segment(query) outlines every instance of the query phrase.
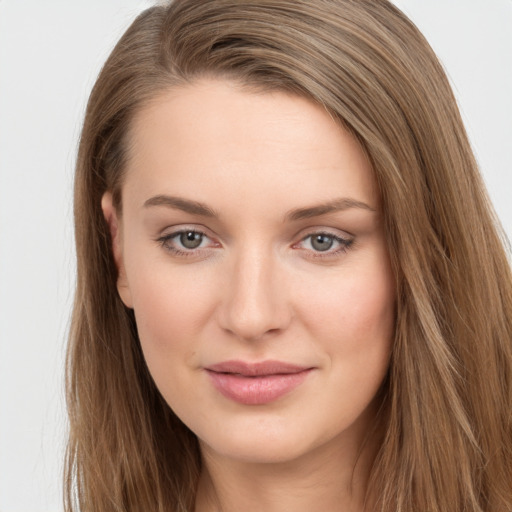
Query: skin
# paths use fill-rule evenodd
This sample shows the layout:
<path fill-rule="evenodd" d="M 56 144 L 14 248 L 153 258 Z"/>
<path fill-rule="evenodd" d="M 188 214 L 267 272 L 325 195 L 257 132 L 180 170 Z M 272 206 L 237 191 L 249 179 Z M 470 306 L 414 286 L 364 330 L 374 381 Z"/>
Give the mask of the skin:
<path fill-rule="evenodd" d="M 166 92 L 138 113 L 131 128 L 129 161 L 122 191 L 123 215 L 113 208 L 110 193 L 104 194 L 102 207 L 112 232 L 114 256 L 119 270 L 118 290 L 125 305 L 134 309 L 143 352 L 156 385 L 172 409 L 198 437 L 204 462 L 195 511 L 261 511 L 362 510 L 368 471 L 378 445 L 379 432 L 375 430 L 376 395 L 388 369 L 395 315 L 395 288 L 381 220 L 379 200 L 370 164 L 354 137 L 337 125 L 323 109 L 308 100 L 280 92 L 256 93 L 226 81 L 205 80 Z M 225 397 L 214 387 L 205 367 L 232 359 L 250 362 L 277 360 L 311 368 L 303 382 L 287 394 L 264 405 L 245 405 Z M 180 241 L 180 230 L 200 232 L 198 249 L 187 249 Z M 201 210 L 162 195 L 203 204 L 208 210 Z M 319 247 L 311 236 L 320 233 L 327 237 Z"/>

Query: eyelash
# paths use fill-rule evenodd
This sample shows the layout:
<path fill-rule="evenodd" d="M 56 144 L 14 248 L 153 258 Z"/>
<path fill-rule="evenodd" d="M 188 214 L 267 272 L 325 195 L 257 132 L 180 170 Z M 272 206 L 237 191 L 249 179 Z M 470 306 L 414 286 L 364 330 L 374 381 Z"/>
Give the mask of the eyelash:
<path fill-rule="evenodd" d="M 319 251 L 303 249 L 311 253 L 310 258 L 331 258 L 347 252 L 354 242 L 353 239 L 344 238 L 329 232 L 317 231 L 309 234 L 304 237 L 297 243 L 293 245 L 294 248 L 316 236 L 323 236 L 328 237 L 340 246 L 335 250 L 328 249 L 325 251 Z M 197 256 L 206 248 L 188 249 L 180 249 L 171 245 L 172 240 L 177 238 L 184 234 L 191 233 L 202 236 L 201 245 L 203 242 L 204 238 L 209 238 L 207 234 L 202 231 L 195 229 L 182 229 L 155 239 L 162 248 L 176 256 L 181 257 L 190 257 Z"/>
<path fill-rule="evenodd" d="M 325 251 L 319 251 L 311 250 L 311 255 L 308 257 L 317 258 L 330 258 L 338 256 L 347 252 L 354 242 L 354 240 L 342 237 L 329 232 L 324 232 L 320 231 L 311 233 L 302 238 L 297 244 L 294 244 L 294 248 L 298 245 L 303 243 L 309 239 L 311 244 L 312 237 L 324 236 L 332 239 L 333 243 L 339 244 L 339 246 L 335 251 L 330 248 Z"/>
<path fill-rule="evenodd" d="M 197 256 L 204 248 L 190 249 L 180 249 L 172 246 L 171 244 L 172 240 L 177 238 L 184 234 L 192 233 L 196 235 L 199 235 L 204 238 L 209 238 L 207 234 L 203 232 L 196 229 L 182 229 L 160 237 L 156 240 L 161 246 L 165 250 L 171 253 L 176 256 L 181 257 L 188 257 Z M 201 239 L 201 244 L 203 241 Z"/>

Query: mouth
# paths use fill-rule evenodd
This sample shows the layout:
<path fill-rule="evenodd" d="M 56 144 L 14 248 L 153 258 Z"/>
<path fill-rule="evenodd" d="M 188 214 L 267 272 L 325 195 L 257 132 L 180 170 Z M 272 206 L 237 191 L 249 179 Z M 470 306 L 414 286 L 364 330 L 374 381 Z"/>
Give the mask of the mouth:
<path fill-rule="evenodd" d="M 263 405 L 275 401 L 294 390 L 304 381 L 314 368 L 301 366 L 278 361 L 265 361 L 257 363 L 249 363 L 242 361 L 227 361 L 206 367 L 205 370 L 210 378 L 213 385 L 224 397 L 241 404 L 248 405 Z"/>

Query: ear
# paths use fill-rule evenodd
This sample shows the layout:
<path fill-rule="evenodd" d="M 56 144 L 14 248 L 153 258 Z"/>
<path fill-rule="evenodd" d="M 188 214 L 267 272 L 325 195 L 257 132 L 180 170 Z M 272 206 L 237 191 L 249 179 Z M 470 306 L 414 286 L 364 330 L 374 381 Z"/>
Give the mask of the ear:
<path fill-rule="evenodd" d="M 120 298 L 127 307 L 133 308 L 131 294 L 126 274 L 124 265 L 121 227 L 120 223 L 120 219 L 113 204 L 112 194 L 106 191 L 102 197 L 101 205 L 104 217 L 109 227 L 111 237 L 113 257 L 117 268 L 117 287 Z"/>

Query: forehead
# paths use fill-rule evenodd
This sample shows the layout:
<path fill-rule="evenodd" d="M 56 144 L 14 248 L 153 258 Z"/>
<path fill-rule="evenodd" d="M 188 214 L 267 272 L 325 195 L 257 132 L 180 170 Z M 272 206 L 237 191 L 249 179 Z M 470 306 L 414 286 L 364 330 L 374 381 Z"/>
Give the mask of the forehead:
<path fill-rule="evenodd" d="M 228 198 L 242 203 L 257 195 L 266 204 L 290 202 L 292 198 L 306 203 L 325 200 L 347 194 L 376 206 L 377 200 L 371 166 L 357 140 L 332 119 L 320 106 L 304 98 L 282 92 L 248 92 L 232 82 L 209 80 L 171 89 L 154 100 L 135 116 L 130 132 L 130 148 L 125 187 L 128 192 L 149 196 L 165 193 L 177 194 L 208 202 Z"/>

